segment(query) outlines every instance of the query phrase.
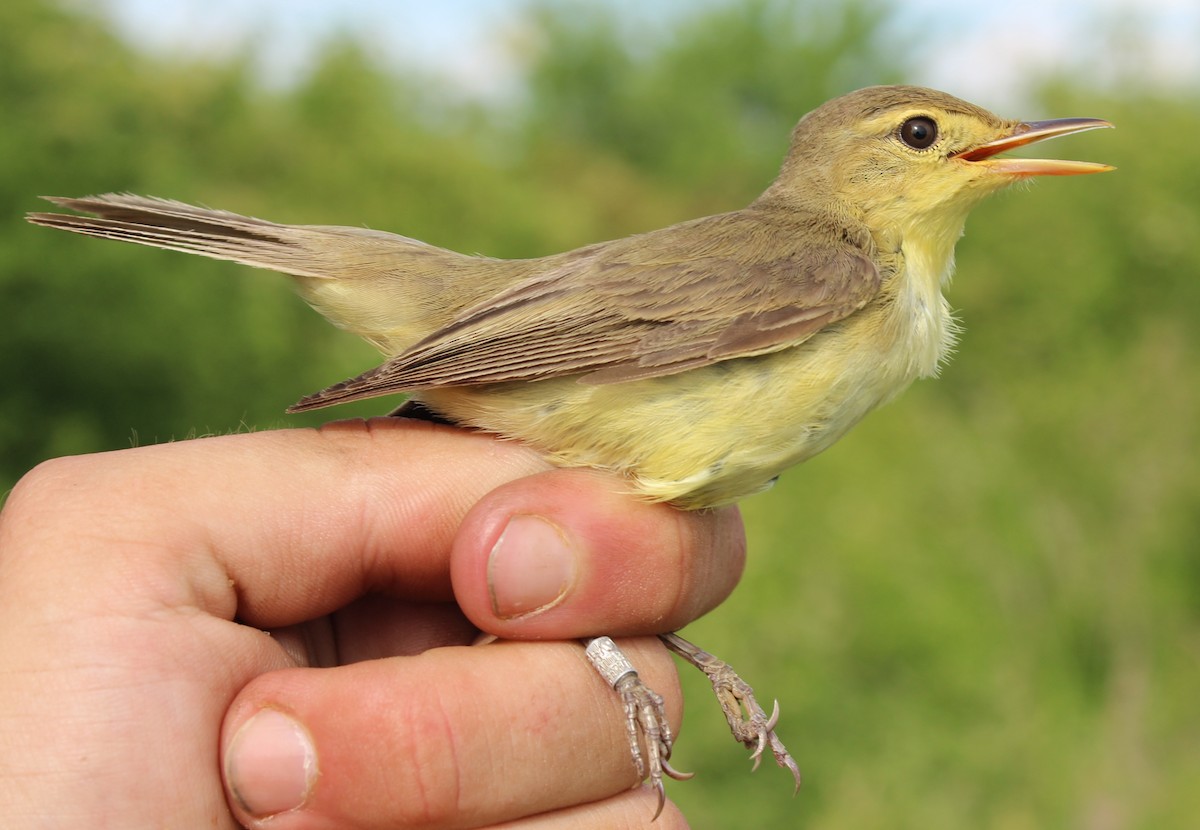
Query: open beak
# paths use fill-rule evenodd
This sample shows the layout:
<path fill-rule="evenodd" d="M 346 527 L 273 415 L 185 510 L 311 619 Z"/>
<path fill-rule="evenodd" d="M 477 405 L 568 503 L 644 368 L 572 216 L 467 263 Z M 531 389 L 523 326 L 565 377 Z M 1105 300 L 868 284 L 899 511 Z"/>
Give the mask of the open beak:
<path fill-rule="evenodd" d="M 993 158 L 1000 153 L 1046 139 L 1099 128 L 1111 128 L 1112 124 L 1104 120 L 1091 118 L 1065 118 L 1051 120 L 1019 123 L 1010 135 L 953 155 L 952 158 L 985 165 L 991 171 L 1021 178 L 1042 175 L 1074 175 L 1104 172 L 1116 169 L 1109 165 L 1089 162 L 1062 160 L 1014 158 Z"/>

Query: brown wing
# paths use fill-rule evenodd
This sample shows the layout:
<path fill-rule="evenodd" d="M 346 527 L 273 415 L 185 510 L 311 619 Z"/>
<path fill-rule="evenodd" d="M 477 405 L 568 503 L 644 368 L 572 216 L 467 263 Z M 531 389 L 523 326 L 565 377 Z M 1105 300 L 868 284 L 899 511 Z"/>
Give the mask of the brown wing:
<path fill-rule="evenodd" d="M 293 412 L 358 399 L 427 387 L 535 380 L 577 373 L 583 383 L 606 384 L 674 373 L 724 360 L 782 349 L 802 342 L 821 328 L 862 308 L 878 291 L 881 278 L 866 249 L 850 243 L 828 224 L 827 245 L 805 245 L 796 230 L 806 225 L 793 215 L 785 221 L 746 209 L 548 258 L 536 274 L 485 302 L 463 311 L 455 320 L 377 368 L 301 400 Z"/>

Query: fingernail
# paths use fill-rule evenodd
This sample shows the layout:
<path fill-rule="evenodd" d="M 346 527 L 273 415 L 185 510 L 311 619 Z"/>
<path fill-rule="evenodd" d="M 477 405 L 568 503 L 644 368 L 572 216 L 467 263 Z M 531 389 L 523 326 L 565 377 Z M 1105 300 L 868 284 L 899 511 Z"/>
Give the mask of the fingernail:
<path fill-rule="evenodd" d="M 310 794 L 318 772 L 316 754 L 307 731 L 296 721 L 279 711 L 264 709 L 242 725 L 232 740 L 226 758 L 226 781 L 235 798 L 247 813 L 260 818 L 294 810 L 302 806 Z"/>
<path fill-rule="evenodd" d="M 508 619 L 531 616 L 553 607 L 566 595 L 576 576 L 576 552 L 566 536 L 558 526 L 538 516 L 530 515 L 516 515 L 511 518 L 491 551 L 486 569 L 494 614 L 501 618 Z"/>

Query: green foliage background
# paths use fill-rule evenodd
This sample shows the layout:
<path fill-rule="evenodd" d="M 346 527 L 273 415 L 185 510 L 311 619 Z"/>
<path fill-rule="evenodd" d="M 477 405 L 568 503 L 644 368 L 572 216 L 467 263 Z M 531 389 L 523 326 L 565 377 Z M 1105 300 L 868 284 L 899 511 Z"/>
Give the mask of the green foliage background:
<path fill-rule="evenodd" d="M 685 676 L 692 708 L 675 760 L 700 776 L 670 790 L 696 827 L 935 828 L 1187 828 L 1200 816 L 1200 334 L 1200 83 L 1163 90 L 1138 77 L 1125 53 L 1124 72 L 1098 88 L 1086 72 L 1037 79 L 1037 117 L 1098 114 L 1121 127 L 1054 151 L 1117 164 L 1118 174 L 1042 184 L 991 200 L 970 221 L 952 297 L 968 326 L 959 355 L 939 381 L 920 384 L 829 452 L 744 505 L 752 546 L 744 584 L 725 606 L 689 629 L 695 639 L 734 662 L 785 711 L 781 731 L 808 775 L 795 800 L 784 773 L 766 766 L 751 778 L 698 677 Z M 582 3 L 543 3 L 527 10 L 527 95 L 498 105 L 469 101 L 436 77 L 384 71 L 354 40 L 332 37 L 311 74 L 283 91 L 262 86 L 249 53 L 220 64 L 147 57 L 118 40 L 98 17 L 44 0 L 7 0 L 0 16 L 0 493 L 40 459 L 241 428 L 316 423 L 279 414 L 299 396 L 374 365 L 376 354 L 324 324 L 271 275 L 183 256 L 69 237 L 24 224 L 40 193 L 76 195 L 120 189 L 178 198 L 285 221 L 372 225 L 460 250 L 530 257 L 743 205 L 771 180 L 797 117 L 822 100 L 861 85 L 906 79 L 913 55 L 886 6 L 861 1 L 803 9 L 771 1 L 707 3 L 664 30 Z"/>

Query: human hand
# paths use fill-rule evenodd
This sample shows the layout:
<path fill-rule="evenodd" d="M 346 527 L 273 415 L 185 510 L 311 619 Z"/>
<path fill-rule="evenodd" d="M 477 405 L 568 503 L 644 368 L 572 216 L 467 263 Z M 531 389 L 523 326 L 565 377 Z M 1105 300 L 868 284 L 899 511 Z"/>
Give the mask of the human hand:
<path fill-rule="evenodd" d="M 646 635 L 679 627 L 720 603 L 740 576 L 745 544 L 736 510 L 688 514 L 626 496 L 616 478 L 586 471 L 555 470 L 521 445 L 424 423 L 380 419 L 292 430 L 210 438 L 47 462 L 17 484 L 0 518 L 0 814 L 15 827 L 270 827 L 285 830 L 337 827 L 644 827 L 655 809 L 655 795 L 635 784 L 619 703 L 572 643 L 509 642 L 463 649 L 481 629 L 505 638 L 561 640 L 595 634 Z M 672 663 L 655 638 L 621 642 L 678 726 L 682 706 Z M 685 826 L 670 804 L 655 827 Z"/>

